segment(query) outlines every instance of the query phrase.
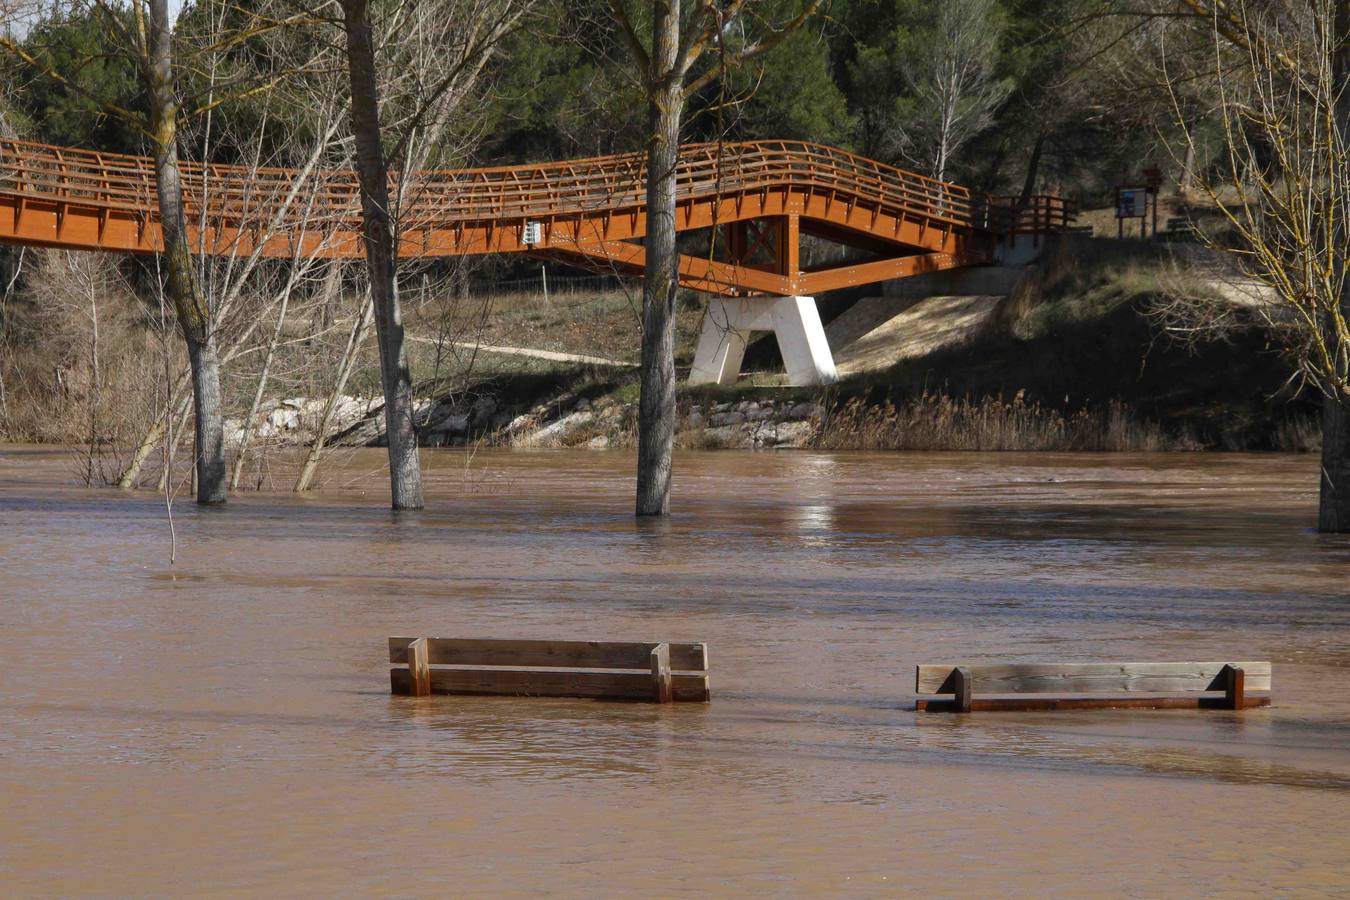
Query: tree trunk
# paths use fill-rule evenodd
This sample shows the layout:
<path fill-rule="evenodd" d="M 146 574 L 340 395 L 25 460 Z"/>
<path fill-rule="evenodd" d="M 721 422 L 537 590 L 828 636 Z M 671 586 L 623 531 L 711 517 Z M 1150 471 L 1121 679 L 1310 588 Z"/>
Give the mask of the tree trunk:
<path fill-rule="evenodd" d="M 412 389 L 397 283 L 395 234 L 390 210 L 388 171 L 381 140 L 376 63 L 367 0 L 343 0 L 352 105 L 353 134 L 356 151 L 356 171 L 361 189 L 363 233 L 375 318 L 384 396 L 393 509 L 421 509 L 424 504 L 415 428 Z"/>
<path fill-rule="evenodd" d="M 1350 399 L 1333 383 L 1323 405 L 1322 436 L 1322 461 L 1319 498 L 1319 531 L 1329 533 L 1350 533 Z M 1337 94 L 1334 112 L 1339 147 L 1344 148 L 1350 136 L 1350 8 L 1350 0 L 1341 0 L 1336 4 L 1335 25 L 1337 39 L 1333 60 L 1333 76 Z M 1345 257 L 1337 252 L 1336 258 L 1342 270 L 1334 274 L 1341 286 L 1340 299 L 1342 310 L 1350 315 L 1350 272 L 1344 269 Z M 1350 237 L 1346 232 L 1347 226 L 1343 219 L 1337 224 L 1336 245 L 1343 248 Z M 1347 372 L 1337 373 L 1345 380 Z"/>
<path fill-rule="evenodd" d="M 189 400 L 185 393 L 187 380 L 185 376 L 180 375 L 170 388 L 163 414 L 150 425 L 134 452 L 131 460 L 119 476 L 118 487 L 125 490 L 135 489 L 141 471 L 153 450 L 165 436 L 165 432 L 174 416 L 187 415 Z"/>
<path fill-rule="evenodd" d="M 189 340 L 189 356 L 193 380 L 194 400 L 197 411 L 195 418 L 195 449 L 196 499 L 199 504 L 225 503 L 227 481 L 224 448 L 224 435 L 222 411 L 223 402 L 220 384 L 220 361 L 213 333 L 209 333 L 204 341 Z M 201 413 L 203 406 L 210 411 L 206 414 Z"/>
<path fill-rule="evenodd" d="M 279 307 L 277 321 L 267 347 L 250 407 L 243 420 L 240 439 L 236 450 L 229 482 L 230 490 L 237 490 L 242 473 L 254 426 L 255 419 L 265 393 L 276 349 L 284 328 L 291 294 L 298 269 L 296 265 L 292 265 Z"/>
<path fill-rule="evenodd" d="M 676 384 L 674 362 L 674 333 L 678 270 L 675 211 L 680 121 L 684 102 L 681 80 L 672 75 L 678 45 L 679 1 L 656 3 L 652 63 L 655 72 L 666 73 L 664 83 L 652 86 L 649 103 L 649 141 L 647 158 L 646 253 L 643 292 L 643 322 L 639 413 L 636 512 L 637 516 L 664 516 L 670 514 L 670 491 L 676 416 Z"/>
<path fill-rule="evenodd" d="M 176 142 L 177 104 L 174 88 L 171 51 L 172 29 L 166 0 L 153 0 L 149 4 L 150 17 L 145 77 L 150 107 L 159 212 L 164 249 L 165 287 L 188 345 L 194 395 L 196 446 L 197 503 L 214 504 L 225 502 L 226 494 L 220 367 L 210 312 L 197 284 L 188 243 Z"/>
<path fill-rule="evenodd" d="M 1197 178 L 1195 148 L 1193 142 L 1188 139 L 1185 153 L 1181 176 L 1178 183 L 1177 196 L 1183 199 L 1188 198 L 1194 191 Z"/>
<path fill-rule="evenodd" d="M 364 344 L 373 315 L 372 305 L 367 303 L 349 336 L 349 340 L 339 361 L 339 367 L 323 411 L 315 436 L 293 489 L 296 493 L 308 490 L 326 445 L 326 439 L 338 401 L 343 392 Z"/>
<path fill-rule="evenodd" d="M 1023 207 L 1027 206 L 1035 191 L 1035 186 L 1038 179 L 1045 137 L 1044 131 L 1039 131 L 1033 147 L 1026 173 L 1024 184 L 1017 204 Z"/>
<path fill-rule="evenodd" d="M 1324 399 L 1322 423 L 1322 447 L 1318 529 L 1326 533 L 1350 533 L 1350 402 L 1334 396 Z"/>

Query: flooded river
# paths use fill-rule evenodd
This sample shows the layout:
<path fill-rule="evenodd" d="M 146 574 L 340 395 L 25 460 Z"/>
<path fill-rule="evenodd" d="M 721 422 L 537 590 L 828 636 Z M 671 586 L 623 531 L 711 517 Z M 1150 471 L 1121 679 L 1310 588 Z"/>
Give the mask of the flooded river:
<path fill-rule="evenodd" d="M 1350 885 L 1350 540 L 1314 534 L 1316 459 L 1284 456 L 719 453 L 678 457 L 673 520 L 638 524 L 631 518 L 633 458 L 620 453 L 428 453 L 428 510 L 414 515 L 388 512 L 382 450 L 356 453 L 316 495 L 249 494 L 218 510 L 176 503 L 177 563 L 160 498 L 72 487 L 74 463 L 58 450 L 0 446 L 0 895 L 221 894 L 471 896 L 548 892 L 572 896 L 715 894 L 1138 895 L 1343 894 Z M 668 707 L 561 700 L 389 696 L 385 638 L 397 634 L 708 641 L 714 701 Z M 1193 660 L 1224 658 L 1274 661 L 1275 707 L 1241 714 L 1221 711 L 923 714 L 913 711 L 913 665 L 924 661 Z"/>

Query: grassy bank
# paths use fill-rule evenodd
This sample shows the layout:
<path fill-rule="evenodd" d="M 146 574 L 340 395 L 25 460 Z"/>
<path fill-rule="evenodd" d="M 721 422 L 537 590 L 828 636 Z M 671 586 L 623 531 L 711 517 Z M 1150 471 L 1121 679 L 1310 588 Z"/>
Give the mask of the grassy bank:
<path fill-rule="evenodd" d="M 1178 293 L 1223 304 L 1200 251 L 1140 241 L 1070 239 L 1060 242 L 986 321 L 956 344 L 822 389 L 782 387 L 776 355 L 762 346 L 746 357 L 752 370 L 735 386 L 682 387 L 679 444 L 684 447 L 804 446 L 834 449 L 961 450 L 1308 450 L 1317 447 L 1316 402 L 1289 389 L 1287 363 L 1268 348 L 1266 336 L 1249 311 L 1227 311 L 1236 324 L 1223 338 L 1181 343 L 1168 335 L 1155 310 Z M 636 416 L 640 294 L 630 287 L 596 290 L 519 292 L 424 302 L 409 315 L 410 361 L 427 413 L 424 425 L 427 444 L 531 445 L 521 429 L 542 429 L 572 415 L 576 425 L 554 429 L 543 446 L 632 446 Z M 9 343 L 0 350 L 2 440 L 89 444 L 114 472 L 164 404 L 164 375 L 157 342 L 134 298 L 106 293 L 100 299 L 97 369 L 91 343 L 72 339 L 84 311 L 33 299 L 10 324 Z M 345 327 L 341 319 L 320 337 L 286 343 L 273 366 L 269 396 L 323 398 L 328 390 Z M 229 365 L 225 381 L 228 415 L 243 416 L 256 384 L 257 352 Z M 703 304 L 693 297 L 679 306 L 676 363 L 687 372 L 699 328 Z M 377 359 L 369 336 L 344 394 L 379 398 Z M 863 291 L 821 299 L 827 316 L 845 310 Z M 347 433 L 355 444 L 378 439 L 377 423 L 371 421 Z M 298 431 L 275 445 L 282 448 L 308 439 Z M 819 411 L 806 417 L 788 411 L 806 404 Z M 450 416 L 465 423 L 444 428 Z"/>
<path fill-rule="evenodd" d="M 959 344 L 821 389 L 781 387 L 775 355 L 761 350 L 746 357 L 753 370 L 735 386 L 686 386 L 680 391 L 682 447 L 760 446 L 753 420 L 738 431 L 707 427 L 711 418 L 754 403 L 782 408 L 812 402 L 821 410 L 808 434 L 798 431 L 795 445 L 834 449 L 961 450 L 1309 450 L 1317 447 L 1316 403 L 1290 390 L 1286 362 L 1268 348 L 1265 335 L 1251 313 L 1229 313 L 1240 321 L 1221 339 L 1180 342 L 1167 334 L 1155 311 L 1178 293 L 1221 305 L 1222 290 L 1209 282 L 1209 263 L 1198 248 L 1139 241 L 1069 238 L 1050 250 L 985 325 Z M 638 377 L 632 368 L 591 366 L 479 353 L 459 386 L 467 397 L 494 396 L 502 410 L 467 439 L 502 444 L 518 439 L 505 425 L 521 414 L 543 423 L 570 415 L 580 402 L 621 410 L 574 432 L 571 444 L 632 445 Z M 635 362 L 640 337 L 631 293 L 544 298 L 536 294 L 495 299 L 480 336 L 482 343 L 564 350 Z M 689 364 L 699 324 L 699 308 L 691 303 L 680 310 L 678 361 Z M 824 300 L 835 313 L 859 295 Z M 414 359 L 425 372 L 429 347 L 422 344 Z"/>
<path fill-rule="evenodd" d="M 1143 242 L 1072 239 L 1064 241 L 1004 302 L 991 326 L 965 343 L 842 383 L 837 390 L 843 408 L 894 409 L 893 419 L 914 421 L 911 437 L 897 438 L 891 446 L 976 444 L 1014 449 L 1143 449 L 1163 447 L 1229 450 L 1308 450 L 1317 447 L 1316 402 L 1290 389 L 1288 363 L 1272 350 L 1257 318 L 1249 312 L 1228 313 L 1238 323 L 1222 338 L 1182 341 L 1168 335 L 1154 312 L 1181 291 L 1204 302 L 1225 303 L 1220 287 L 1208 283 L 1204 261 L 1195 250 Z M 841 417 L 847 435 L 895 434 L 898 424 L 878 429 L 871 411 L 864 427 L 857 412 Z"/>

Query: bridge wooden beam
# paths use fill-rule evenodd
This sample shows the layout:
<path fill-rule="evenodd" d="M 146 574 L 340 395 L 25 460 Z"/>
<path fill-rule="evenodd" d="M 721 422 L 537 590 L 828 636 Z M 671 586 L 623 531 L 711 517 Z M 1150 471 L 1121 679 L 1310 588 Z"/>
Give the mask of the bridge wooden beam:
<path fill-rule="evenodd" d="M 826 291 L 896 279 L 963 266 L 987 263 L 992 259 L 981 254 L 953 254 L 940 252 L 919 254 L 847 265 L 825 270 L 803 273 L 794 280 L 794 294 L 815 295 Z"/>
<path fill-rule="evenodd" d="M 681 285 L 692 289 L 721 295 L 734 296 L 750 292 L 783 295 L 790 287 L 790 280 L 781 275 L 756 268 L 681 254 L 678 258 L 678 272 Z M 603 271 L 613 270 L 640 275 L 645 267 L 645 249 L 640 245 L 619 241 L 608 241 L 549 248 L 550 255 L 578 265 Z"/>
<path fill-rule="evenodd" d="M 801 231 L 805 220 L 829 223 L 837 240 L 848 241 L 850 234 L 865 242 L 896 248 L 962 254 L 974 246 L 993 245 L 986 236 L 927 226 L 903 214 L 870 209 L 864 204 L 843 205 L 824 193 L 788 188 L 746 195 L 681 199 L 677 212 L 677 229 L 687 231 L 756 220 L 781 221 L 779 247 L 785 253 L 800 245 L 783 232 Z M 523 252 L 588 243 L 632 240 L 646 236 L 645 217 L 640 210 L 575 211 L 543 218 L 545 241 L 541 247 L 523 243 L 525 223 L 533 218 L 474 221 L 407 223 L 398 250 L 401 257 L 466 255 Z M 0 242 L 115 252 L 152 253 L 161 247 L 156 213 L 75 201 L 29 198 L 0 191 Z M 250 254 L 260 238 L 265 257 L 289 257 L 297 251 L 325 258 L 361 256 L 360 230 L 356 222 L 317 220 L 304 226 L 293 221 L 269 235 L 232 217 L 218 217 L 212 213 L 205 242 L 193 233 L 191 243 L 215 255 Z M 790 258 L 768 263 L 781 272 L 795 265 Z M 188 220 L 193 223 L 200 221 L 199 211 L 190 202 Z"/>
<path fill-rule="evenodd" d="M 788 276 L 750 267 L 681 254 L 678 266 L 680 283 L 687 288 L 728 296 L 758 293 L 780 296 L 814 295 L 832 290 L 987 262 L 983 256 L 926 253 L 854 264 Z M 640 273 L 645 265 L 645 250 L 641 246 L 625 242 L 604 242 L 592 244 L 580 244 L 568 250 L 553 248 L 554 254 L 591 268 L 619 270 L 630 273 Z"/>

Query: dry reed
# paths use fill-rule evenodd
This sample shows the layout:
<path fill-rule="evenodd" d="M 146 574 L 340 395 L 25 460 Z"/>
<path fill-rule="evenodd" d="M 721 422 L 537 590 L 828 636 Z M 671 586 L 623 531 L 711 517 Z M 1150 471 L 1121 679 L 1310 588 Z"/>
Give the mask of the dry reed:
<path fill-rule="evenodd" d="M 1069 413 L 1024 401 L 1020 393 L 1011 402 L 989 396 L 978 400 L 925 392 L 897 406 L 889 401 L 875 406 L 855 397 L 829 411 L 820 426 L 815 446 L 825 449 L 884 450 L 1060 451 L 1151 451 L 1200 449 L 1196 441 L 1187 436 L 1171 437 L 1156 424 L 1136 418 L 1123 403 L 1113 401 L 1097 409 L 1085 408 Z"/>

